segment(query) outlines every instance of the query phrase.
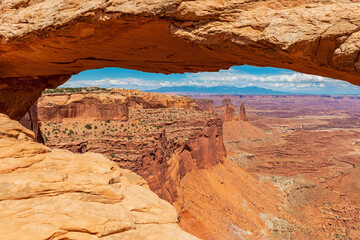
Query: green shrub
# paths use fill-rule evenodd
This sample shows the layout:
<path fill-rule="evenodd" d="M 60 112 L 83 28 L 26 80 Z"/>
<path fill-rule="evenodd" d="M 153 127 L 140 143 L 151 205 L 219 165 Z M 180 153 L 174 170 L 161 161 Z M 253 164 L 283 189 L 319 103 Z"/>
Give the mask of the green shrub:
<path fill-rule="evenodd" d="M 90 124 L 86 124 L 85 127 L 87 129 L 92 129 L 92 126 Z"/>

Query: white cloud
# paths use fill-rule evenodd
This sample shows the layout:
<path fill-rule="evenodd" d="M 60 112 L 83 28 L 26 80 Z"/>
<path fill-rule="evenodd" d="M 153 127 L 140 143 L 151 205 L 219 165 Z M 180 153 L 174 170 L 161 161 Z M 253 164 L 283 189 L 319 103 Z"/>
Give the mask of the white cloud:
<path fill-rule="evenodd" d="M 130 77 L 126 78 L 105 78 L 97 80 L 71 80 L 64 84 L 63 87 L 78 87 L 89 86 L 110 87 L 114 87 L 145 90 L 155 89 L 161 87 L 184 86 L 205 86 L 209 87 L 221 85 L 233 85 L 239 87 L 256 86 L 275 90 L 277 91 L 309 93 L 322 93 L 327 91 L 334 92 L 345 90 L 360 93 L 360 87 L 355 87 L 348 83 L 341 81 L 318 76 L 299 73 L 293 73 L 266 75 L 258 75 L 245 73 L 232 69 L 227 70 L 222 70 L 218 72 L 205 72 L 184 74 L 182 78 L 172 79 L 171 75 L 168 76 L 169 79 L 163 80 L 156 80 L 156 76 L 151 80 L 147 80 L 139 78 L 134 78 Z"/>

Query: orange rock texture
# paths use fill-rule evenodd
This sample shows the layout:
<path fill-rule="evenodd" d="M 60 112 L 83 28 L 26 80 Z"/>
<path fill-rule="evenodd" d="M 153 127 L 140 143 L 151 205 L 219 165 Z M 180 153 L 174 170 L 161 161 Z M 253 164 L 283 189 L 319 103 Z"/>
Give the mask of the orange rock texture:
<path fill-rule="evenodd" d="M 215 113 L 197 111 L 192 99 L 164 94 L 146 93 L 138 91 L 114 90 L 113 92 L 83 93 L 82 104 L 91 96 L 98 95 L 96 99 L 110 94 L 113 98 L 124 96 L 129 107 L 129 117 L 127 123 L 115 118 L 110 118 L 105 120 L 91 121 L 85 116 L 76 116 L 61 120 L 54 119 L 48 120 L 43 117 L 48 115 L 47 110 L 52 114 L 52 109 L 44 106 L 51 106 L 56 103 L 58 109 L 67 109 L 67 104 L 58 100 L 60 96 L 68 99 L 77 98 L 78 93 L 55 95 L 45 95 L 39 99 L 40 117 L 47 147 L 66 149 L 76 153 L 82 153 L 90 151 L 105 154 L 122 168 L 128 169 L 142 176 L 148 183 L 150 188 L 162 198 L 178 206 L 179 214 L 181 214 L 181 204 L 185 196 L 180 188 L 182 180 L 188 173 L 202 169 L 208 169 L 222 162 L 225 155 L 225 148 L 223 143 L 222 122 Z M 94 128 L 84 130 L 86 125 Z"/>
<path fill-rule="evenodd" d="M 250 185 L 255 188 L 260 188 L 263 192 L 257 196 L 250 197 L 254 190 L 247 190 L 246 186 L 250 181 L 238 181 L 239 193 L 246 190 L 248 212 L 241 213 L 246 222 L 232 222 L 239 228 L 245 239 L 263 239 L 268 234 L 275 239 L 358 239 L 360 235 L 359 220 L 360 200 L 359 175 L 360 150 L 359 145 L 360 129 L 359 125 L 360 113 L 358 106 L 360 102 L 360 97 L 356 96 L 230 96 L 235 106 L 240 106 L 242 102 L 246 102 L 248 121 L 236 121 L 224 122 L 224 141 L 227 152 L 227 157 L 237 164 L 241 166 L 241 171 L 231 168 L 240 177 L 247 175 L 254 177 L 253 181 Z M 202 197 L 203 205 L 211 201 L 213 207 L 222 209 L 222 214 L 231 202 L 231 196 L 220 200 L 221 204 L 217 203 L 220 196 L 209 191 L 209 201 Z M 254 203 L 261 200 L 255 205 L 264 207 L 259 211 L 250 206 L 248 202 Z M 257 221 L 251 215 L 256 212 L 265 222 Z M 221 97 L 214 95 L 215 105 L 221 105 Z M 213 172 L 206 172 L 209 176 L 218 172 L 219 168 L 213 168 Z M 199 219 L 200 213 L 193 214 L 193 219 Z M 276 190 L 266 187 L 266 183 L 273 186 Z M 258 228 L 252 229 L 251 224 L 257 224 Z M 201 177 L 193 178 L 193 184 Z M 238 239 L 234 238 L 220 237 L 219 239 Z M 201 189 L 202 194 L 209 189 Z M 266 200 L 262 200 L 262 196 L 266 196 Z M 225 176 L 222 181 L 227 182 Z"/>
<path fill-rule="evenodd" d="M 2 239 L 27 239 L 31 240 L 52 239 L 75 239 L 79 240 L 100 239 L 197 239 L 179 228 L 177 224 L 177 215 L 174 207 L 151 192 L 145 180 L 128 170 L 120 169 L 116 164 L 100 154 L 88 153 L 81 155 L 64 150 L 51 149 L 41 144 L 34 142 L 34 133 L 26 129 L 17 122 L 9 119 L 6 115 L 0 114 L 0 185 L 3 186 L 0 193 L 0 234 Z"/>
<path fill-rule="evenodd" d="M 127 121 L 129 117 L 129 108 L 138 109 L 176 108 L 198 108 L 194 100 L 187 97 L 176 96 L 165 94 L 151 93 L 147 93 L 136 90 L 116 89 L 112 89 L 112 90 L 88 92 L 70 93 L 72 92 L 62 93 L 55 93 L 43 94 L 36 105 L 40 121 L 53 122 L 60 122 L 64 120 L 114 120 Z"/>
<path fill-rule="evenodd" d="M 175 73 L 218 70 L 244 64 L 278 67 L 345 80 L 359 85 L 359 41 L 360 13 L 358 0 L 347 0 L 291 1 L 281 0 L 251 1 L 210 0 L 182 1 L 155 0 L 148 2 L 141 0 L 126 2 L 98 0 L 82 1 L 64 1 L 42 0 L 36 1 L 8 0 L 0 2 L 0 52 L 1 77 L 0 82 L 0 111 L 15 119 L 20 119 L 40 95 L 43 89 L 57 86 L 69 79 L 71 75 L 76 74 L 84 70 L 105 67 L 119 67 L 152 72 Z"/>
<path fill-rule="evenodd" d="M 221 118 L 223 122 L 232 121 L 235 117 L 235 113 L 234 108 L 229 106 L 228 104 L 225 108 L 225 111 L 222 113 Z"/>
<path fill-rule="evenodd" d="M 211 112 L 215 112 L 215 109 L 214 104 L 212 100 L 202 99 L 195 99 L 195 103 L 199 106 L 198 110 Z"/>
<path fill-rule="evenodd" d="M 245 105 L 242 101 L 240 108 L 240 112 L 238 118 L 239 120 L 244 121 L 248 121 L 248 119 L 246 115 Z"/>
<path fill-rule="evenodd" d="M 125 97 L 118 94 L 102 93 L 97 94 L 87 93 L 75 93 L 73 94 L 67 94 L 45 95 L 40 98 L 37 105 L 40 121 L 51 121 L 60 122 L 69 119 L 95 120 L 96 119 L 101 120 L 114 119 L 124 121 L 128 121 L 128 105 Z"/>
<path fill-rule="evenodd" d="M 19 122 L 25 127 L 30 130 L 34 132 L 35 136 L 34 140 L 37 142 L 42 143 L 44 143 L 44 140 L 40 129 L 40 125 L 38 117 L 38 112 L 37 103 L 33 104 L 35 105 L 32 105 L 28 112 L 21 118 Z"/>

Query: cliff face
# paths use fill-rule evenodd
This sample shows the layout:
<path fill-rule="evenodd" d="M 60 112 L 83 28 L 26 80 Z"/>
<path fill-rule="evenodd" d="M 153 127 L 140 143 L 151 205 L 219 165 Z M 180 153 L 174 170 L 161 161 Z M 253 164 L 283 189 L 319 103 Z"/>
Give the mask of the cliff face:
<path fill-rule="evenodd" d="M 228 121 L 232 121 L 235 117 L 234 107 L 231 107 L 227 105 L 225 108 L 225 110 L 222 114 L 221 117 L 222 121 L 226 122 Z"/>
<path fill-rule="evenodd" d="M 287 1 L 281 0 L 251 1 L 218 1 L 212 0 L 180 1 L 154 0 L 150 2 L 139 0 L 128 2 L 93 0 L 84 2 L 43 0 L 34 1 L 10 0 L 0 2 L 0 52 L 1 77 L 0 84 L 0 111 L 8 114 L 13 118 L 20 119 L 40 95 L 43 89 L 60 85 L 73 75 L 84 70 L 105 67 L 120 67 L 151 72 L 174 73 L 205 71 L 213 71 L 243 64 L 286 68 L 301 72 L 341 79 L 359 85 L 359 45 L 360 11 L 358 7 L 359 2 L 351 0 Z M 12 97 L 7 99 L 9 92 Z"/>
<path fill-rule="evenodd" d="M 194 126 L 198 128 L 191 132 L 191 135 L 186 142 L 179 144 L 175 144 L 167 142 L 163 139 L 164 146 L 156 156 L 161 159 L 165 160 L 162 165 L 155 167 L 161 169 L 160 180 L 155 178 L 152 174 L 155 170 L 145 171 L 143 172 L 149 176 L 141 174 L 144 178 L 148 180 L 150 188 L 163 198 L 172 203 L 179 203 L 184 196 L 178 192 L 183 177 L 190 172 L 201 169 L 207 169 L 222 162 L 226 151 L 223 143 L 222 128 L 222 122 L 218 119 L 207 121 Z M 157 159 L 154 159 L 155 162 L 162 162 Z M 169 157 L 164 159 L 164 155 Z"/>
<path fill-rule="evenodd" d="M 136 109 L 176 108 L 196 108 L 197 106 L 193 99 L 186 97 L 175 96 L 164 94 L 142 92 L 137 90 L 115 89 L 111 91 L 103 91 L 86 93 L 66 93 L 44 94 L 39 100 L 37 105 L 40 121 L 60 122 L 65 119 L 74 120 L 116 120 L 127 121 L 129 117 L 129 107 Z"/>
<path fill-rule="evenodd" d="M 219 118 L 206 119 L 195 114 L 194 119 L 186 118 L 186 109 L 146 109 L 140 110 L 131 108 L 129 121 L 120 123 L 116 121 L 107 122 L 101 121 L 89 123 L 75 119 L 67 123 L 49 123 L 44 120 L 42 129 L 47 140 L 46 144 L 53 148 L 66 149 L 76 153 L 93 152 L 105 154 L 122 168 L 129 169 L 145 178 L 151 189 L 164 199 L 171 202 L 178 201 L 177 189 L 182 177 L 194 170 L 208 168 L 221 162 L 225 154 L 225 148 L 223 144 L 222 123 Z M 172 121 L 158 119 L 162 114 L 174 118 L 176 113 L 179 117 L 178 121 L 172 118 Z M 95 128 L 82 133 L 86 124 Z M 156 116 L 157 121 L 153 123 L 151 116 Z M 72 128 L 75 123 L 82 127 Z M 72 131 L 76 134 L 68 134 Z M 68 132 L 63 133 L 66 128 Z M 150 124 L 155 124 L 153 128 Z"/>
<path fill-rule="evenodd" d="M 6 116 L 0 113 L 0 185 L 4 187 L 0 194 L 0 235 L 4 239 L 97 239 L 198 239 L 181 230 L 176 223 L 178 218 L 175 209 L 167 202 L 161 199 L 154 193 L 150 191 L 146 183 L 142 178 L 128 170 L 121 169 L 113 162 L 101 155 L 93 153 L 88 153 L 80 155 L 63 150 L 53 150 L 33 141 L 34 133 L 26 129 L 17 122 L 11 120 Z"/>
<path fill-rule="evenodd" d="M 147 109 L 166 108 L 184 108 L 188 109 L 197 107 L 196 102 L 192 98 L 185 96 L 179 96 L 175 95 L 165 94 L 150 92 L 143 92 L 138 90 L 116 89 L 112 90 L 112 91 L 123 96 L 127 98 L 127 100 L 129 107 L 140 109 L 144 109 L 149 108 Z"/>
<path fill-rule="evenodd" d="M 213 100 L 203 99 L 195 99 L 195 103 L 199 106 L 199 110 L 204 111 L 211 112 L 215 112 L 215 108 L 214 105 Z"/>
<path fill-rule="evenodd" d="M 116 94 L 101 93 L 97 94 L 87 93 L 73 94 L 45 95 L 40 98 L 37 105 L 39 114 L 39 119 L 42 121 L 53 121 L 58 122 L 68 119 L 96 119 L 100 120 L 115 119 L 125 121 L 128 119 L 128 106 L 126 102 L 126 98 L 120 95 Z"/>
<path fill-rule="evenodd" d="M 37 104 L 35 102 L 34 106 L 33 104 L 27 113 L 21 118 L 19 122 L 25 127 L 30 130 L 34 132 L 35 136 L 34 140 L 37 142 L 42 143 L 44 143 L 44 140 L 41 132 L 39 123 L 38 114 Z"/>
<path fill-rule="evenodd" d="M 231 99 L 229 98 L 224 98 L 222 101 L 222 105 L 219 107 L 224 107 L 228 106 L 234 108 L 234 106 Z"/>
<path fill-rule="evenodd" d="M 76 119 L 60 122 L 42 122 L 42 128 L 48 147 L 66 149 L 76 153 L 94 152 L 106 155 L 119 166 L 130 170 L 142 176 L 148 183 L 150 188 L 162 198 L 172 203 L 176 208 L 181 219 L 184 212 L 184 201 L 187 197 L 182 190 L 183 180 L 188 174 L 204 169 L 210 169 L 222 162 L 225 155 L 225 148 L 223 143 L 222 122 L 216 113 L 199 111 L 186 108 L 157 108 L 158 104 L 152 101 L 153 108 L 144 108 L 130 97 L 128 102 L 130 106 L 135 106 L 129 108 L 129 118 L 127 122 L 123 122 L 115 120 L 105 121 L 101 120 L 91 121 Z M 135 99 L 143 99 L 142 94 L 138 93 Z M 196 236 L 200 232 L 193 231 Z M 202 210 L 202 205 L 197 207 Z M 89 130 L 86 126 L 91 126 Z"/>

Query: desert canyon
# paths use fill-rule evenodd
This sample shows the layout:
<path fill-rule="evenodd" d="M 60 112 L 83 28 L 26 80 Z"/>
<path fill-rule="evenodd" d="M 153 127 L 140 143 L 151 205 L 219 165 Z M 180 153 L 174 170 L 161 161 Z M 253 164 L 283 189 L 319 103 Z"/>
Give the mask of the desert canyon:
<path fill-rule="evenodd" d="M 0 239 L 218 239 L 360 239 L 359 213 L 360 209 L 360 124 L 360 96 L 237 96 L 203 95 L 188 97 L 120 89 L 87 89 L 55 90 L 73 75 L 85 70 L 107 67 L 118 67 L 158 73 L 177 73 L 219 70 L 242 64 L 277 67 L 344 80 L 360 86 L 359 63 L 360 0 L 317 0 L 312 1 L 266 0 L 262 1 L 198 0 L 193 1 L 171 0 L 130 1 L 100 0 L 81 1 L 39 0 L 3 0 L 0 6 Z"/>
<path fill-rule="evenodd" d="M 68 150 L 74 153 L 94 152 L 103 154 L 123 169 L 128 169 L 144 178 L 152 191 L 175 207 L 181 228 L 202 239 L 257 239 L 261 238 L 280 239 L 357 239 L 359 235 L 359 174 L 359 113 L 360 96 L 235 96 L 203 95 L 196 99 L 188 97 L 154 93 L 147 93 L 136 90 L 91 88 L 59 92 L 48 90 L 31 109 L 37 109 L 40 129 L 46 145 L 50 148 Z"/>

